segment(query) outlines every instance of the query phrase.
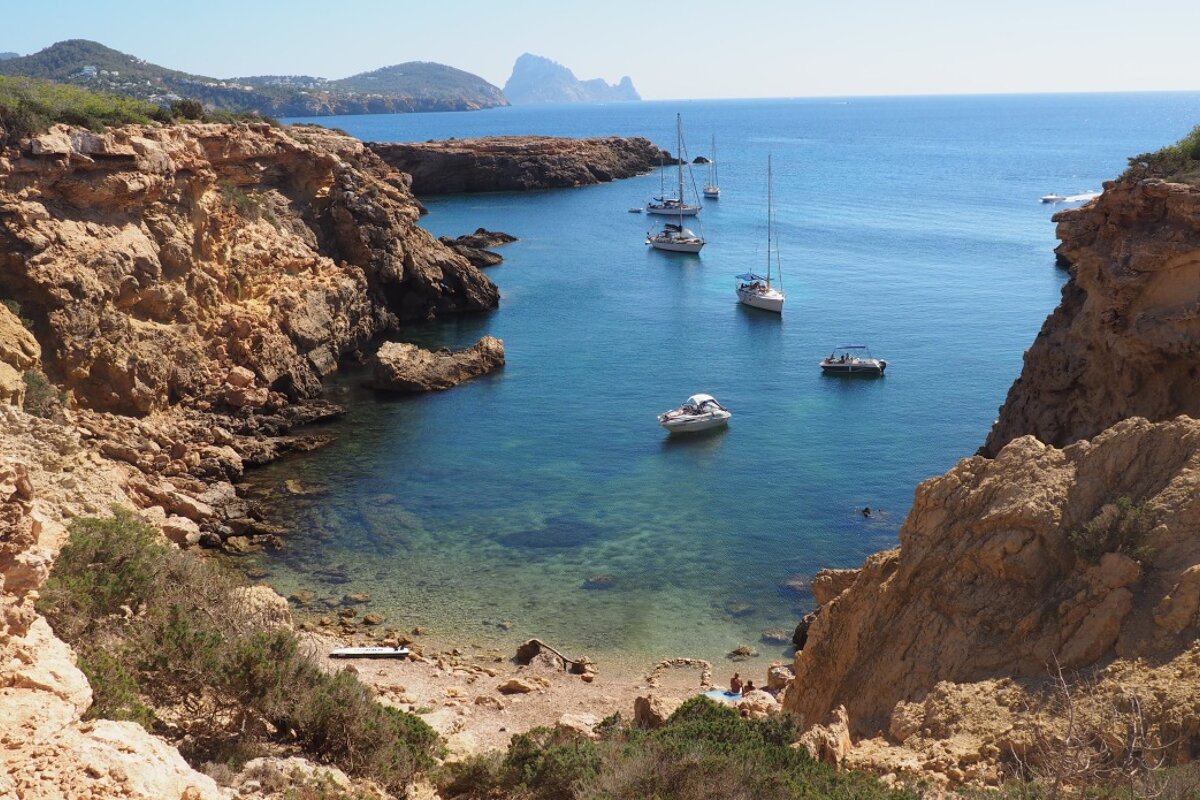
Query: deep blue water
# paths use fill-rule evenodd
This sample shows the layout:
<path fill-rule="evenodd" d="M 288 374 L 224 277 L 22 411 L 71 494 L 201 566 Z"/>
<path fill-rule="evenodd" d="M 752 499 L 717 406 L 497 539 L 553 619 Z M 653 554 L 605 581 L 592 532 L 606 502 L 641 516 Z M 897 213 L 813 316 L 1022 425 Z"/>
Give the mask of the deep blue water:
<path fill-rule="evenodd" d="M 917 483 L 945 471 L 980 446 L 1036 332 L 1057 301 L 1065 274 L 1053 265 L 1054 227 L 1040 194 L 1087 192 L 1122 171 L 1127 157 L 1175 141 L 1200 120 L 1200 93 L 675 102 L 495 109 L 484 112 L 317 118 L 367 140 L 416 140 L 496 134 L 645 135 L 674 152 L 674 115 L 682 112 L 689 155 L 705 154 L 716 136 L 722 198 L 706 202 L 700 223 L 709 242 L 698 258 L 651 251 L 642 242 L 654 219 L 626 212 L 659 189 L 656 174 L 575 190 L 430 198 L 424 224 L 435 234 L 457 235 L 484 226 L 520 236 L 489 274 L 504 296 L 498 312 L 410 330 L 405 338 L 427 345 L 464 346 L 489 333 L 506 341 L 506 369 L 442 394 L 388 399 L 360 390 L 361 375 L 344 374 L 329 393 L 352 407 L 334 446 L 256 472 L 253 483 L 278 488 L 291 478 L 312 495 L 281 494 L 278 510 L 297 530 L 285 552 L 262 561 L 284 593 L 304 585 L 329 598 L 368 590 L 393 626 L 422 625 L 458 641 L 505 647 L 532 635 L 597 658 L 719 657 L 742 642 L 756 645 L 767 659 L 784 651 L 758 641 L 767 628 L 791 629 L 812 599 L 780 588 L 783 581 L 825 566 L 856 567 L 869 553 L 894 545 Z M 772 155 L 786 308 L 782 318 L 736 305 L 733 275 L 765 264 L 765 170 Z M 653 418 L 697 391 L 711 392 L 735 413 L 727 431 L 686 441 L 668 439 Z M 849 380 L 823 377 L 816 364 L 835 344 L 861 340 L 890 365 L 882 380 Z M 351 583 L 324 583 L 315 570 L 343 569 Z M 611 575 L 610 589 L 582 588 L 597 575 Z"/>

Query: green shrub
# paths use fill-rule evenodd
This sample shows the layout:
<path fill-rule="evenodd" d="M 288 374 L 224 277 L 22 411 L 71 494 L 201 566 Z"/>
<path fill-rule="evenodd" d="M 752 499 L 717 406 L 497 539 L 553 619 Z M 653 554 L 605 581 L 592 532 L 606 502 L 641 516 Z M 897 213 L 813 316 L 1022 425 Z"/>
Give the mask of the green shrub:
<path fill-rule="evenodd" d="M 65 402 L 65 395 L 54 386 L 47 378 L 43 372 L 37 369 L 29 369 L 22 375 L 26 390 L 23 408 L 27 413 L 44 418 L 51 418 L 58 406 Z"/>
<path fill-rule="evenodd" d="M 1154 152 L 1140 154 L 1129 159 L 1129 166 L 1122 177 L 1154 177 L 1189 183 L 1200 183 L 1200 126 L 1197 126 L 1187 135 L 1179 141 Z"/>
<path fill-rule="evenodd" d="M 1096 516 L 1082 527 L 1068 533 L 1068 538 L 1079 556 L 1096 564 L 1105 553 L 1121 553 L 1141 560 L 1147 556 L 1145 540 L 1154 523 L 1153 514 L 1143 505 L 1135 505 L 1129 497 L 1123 495 L 1113 503 L 1104 505 Z"/>
<path fill-rule="evenodd" d="M 514 737 L 502 762 L 479 758 L 445 769 L 438 778 L 442 797 L 483 798 L 526 797 L 538 800 L 615 800 L 619 798 L 655 798 L 659 800 L 784 800 L 790 798 L 856 800 L 916 798 L 915 793 L 889 788 L 863 773 L 840 772 L 809 757 L 806 751 L 791 747 L 798 731 L 787 717 L 758 721 L 742 719 L 733 708 L 699 697 L 684 703 L 662 728 L 649 732 L 622 725 L 617 718 L 604 721 L 605 734 L 596 742 L 563 729 L 538 728 Z"/>
<path fill-rule="evenodd" d="M 133 99 L 38 79 L 0 76 L 0 126 L 10 139 L 41 132 L 57 123 L 77 125 L 93 130 L 101 130 L 109 126 L 133 123 L 150 123 L 157 110 L 153 104 Z"/>
<path fill-rule="evenodd" d="M 236 599 L 237 582 L 230 573 L 159 542 L 154 530 L 129 511 L 115 508 L 112 519 L 75 519 L 70 526 L 70 537 L 40 595 L 39 606 L 56 631 L 79 652 L 81 666 L 92 680 L 95 698 L 91 715 L 133 720 L 175 739 L 184 755 L 196 763 L 213 760 L 242 761 L 269 745 L 294 749 L 334 764 L 350 774 L 373 779 L 392 791 L 402 791 L 416 772 L 430 768 L 439 743 L 436 733 L 420 719 L 376 703 L 368 689 L 349 673 L 327 674 L 303 651 L 294 632 L 249 629 Z"/>

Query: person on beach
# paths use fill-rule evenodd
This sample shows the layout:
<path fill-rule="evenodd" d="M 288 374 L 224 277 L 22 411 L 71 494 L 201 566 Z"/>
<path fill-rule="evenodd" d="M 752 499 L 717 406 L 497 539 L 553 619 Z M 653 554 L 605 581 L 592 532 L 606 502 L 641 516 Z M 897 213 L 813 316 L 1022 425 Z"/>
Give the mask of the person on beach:
<path fill-rule="evenodd" d="M 743 695 L 748 694 L 756 690 L 752 680 L 748 680 L 745 684 L 742 691 Z"/>
<path fill-rule="evenodd" d="M 729 688 L 731 694 L 742 694 L 743 684 L 738 673 L 734 673 L 733 677 L 731 678 Z"/>

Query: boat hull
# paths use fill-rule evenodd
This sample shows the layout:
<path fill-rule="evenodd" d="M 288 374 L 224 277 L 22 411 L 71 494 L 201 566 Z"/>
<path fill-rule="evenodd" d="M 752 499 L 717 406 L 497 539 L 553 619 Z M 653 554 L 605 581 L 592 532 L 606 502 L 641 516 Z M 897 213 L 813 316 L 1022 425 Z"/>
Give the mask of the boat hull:
<path fill-rule="evenodd" d="M 720 195 L 720 191 L 719 187 L 714 187 L 706 186 L 702 191 L 704 198 L 715 199 L 719 199 Z"/>
<path fill-rule="evenodd" d="M 365 646 L 361 647 L 346 647 L 334 649 L 328 654 L 330 658 L 402 658 L 410 655 L 410 649 L 406 647 L 386 647 Z"/>
<path fill-rule="evenodd" d="M 739 302 L 748 306 L 775 313 L 782 313 L 785 297 L 782 293 L 772 291 L 768 294 L 738 289 L 737 294 Z"/>
<path fill-rule="evenodd" d="M 681 434 L 697 432 L 726 426 L 731 415 L 725 414 L 723 415 L 707 415 L 702 418 L 674 419 L 660 420 L 660 425 L 672 434 Z"/>
<path fill-rule="evenodd" d="M 705 243 L 703 239 L 687 237 L 679 238 L 658 235 L 647 238 L 646 243 L 655 249 L 670 252 L 690 253 L 692 254 L 699 253 Z"/>
<path fill-rule="evenodd" d="M 882 376 L 887 365 L 887 361 L 877 360 L 855 363 L 822 361 L 820 365 L 822 370 L 825 374 L 863 376 Z"/>
<path fill-rule="evenodd" d="M 696 216 L 701 208 L 698 206 L 685 205 L 681 207 L 677 206 L 657 206 L 649 203 L 645 210 L 647 214 L 661 215 L 666 216 Z"/>

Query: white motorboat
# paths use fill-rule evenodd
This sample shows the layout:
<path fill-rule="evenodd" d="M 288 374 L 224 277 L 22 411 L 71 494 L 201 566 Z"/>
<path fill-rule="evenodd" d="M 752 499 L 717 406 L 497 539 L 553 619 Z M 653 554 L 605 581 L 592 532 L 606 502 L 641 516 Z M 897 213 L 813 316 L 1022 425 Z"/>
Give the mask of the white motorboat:
<path fill-rule="evenodd" d="M 673 252 L 692 253 L 699 253 L 704 244 L 704 240 L 689 229 L 673 223 L 667 223 L 662 231 L 648 236 L 645 242 L 656 249 Z"/>
<path fill-rule="evenodd" d="M 698 235 L 684 226 L 684 216 L 694 216 L 699 209 L 698 205 L 688 205 L 684 200 L 684 189 L 683 170 L 686 157 L 683 141 L 681 115 L 677 114 L 678 194 L 676 198 L 656 198 L 660 203 L 657 207 L 653 202 L 647 206 L 647 213 L 675 215 L 677 222 L 665 224 L 663 230 L 655 234 L 647 234 L 646 243 L 656 249 L 672 252 L 699 253 L 705 242 L 702 235 Z M 696 188 L 693 181 L 693 193 Z"/>
<path fill-rule="evenodd" d="M 639 214 L 644 210 L 640 207 L 630 207 L 628 210 L 629 213 L 634 213 Z"/>
<path fill-rule="evenodd" d="M 708 199 L 719 199 L 720 195 L 720 190 L 717 178 L 717 168 L 715 144 L 715 134 L 712 138 L 712 155 L 709 164 L 709 179 L 702 191 L 703 196 Z"/>
<path fill-rule="evenodd" d="M 785 297 L 782 289 L 782 274 L 779 259 L 777 236 L 773 235 L 775 225 L 773 209 L 772 182 L 772 168 L 770 155 L 768 161 L 767 244 L 767 268 L 765 277 L 751 271 L 737 276 L 736 293 L 740 303 L 763 310 L 775 313 L 782 313 Z M 775 277 L 773 284 L 772 272 L 774 268 Z"/>
<path fill-rule="evenodd" d="M 1055 193 L 1051 193 L 1041 197 L 1040 200 L 1043 203 L 1059 203 L 1068 200 L 1065 196 Z"/>
<path fill-rule="evenodd" d="M 360 646 L 362 647 L 346 647 L 333 649 L 328 654 L 330 658 L 400 658 L 408 656 L 410 652 L 409 647 Z"/>
<path fill-rule="evenodd" d="M 658 423 L 672 434 L 702 431 L 726 425 L 732 414 L 713 397 L 707 394 L 696 394 L 689 397 L 681 407 L 659 414 Z"/>
<path fill-rule="evenodd" d="M 827 357 L 820 362 L 820 366 L 824 374 L 847 375 L 882 376 L 887 366 L 887 361 L 873 357 L 866 345 L 854 344 L 839 346 Z"/>

